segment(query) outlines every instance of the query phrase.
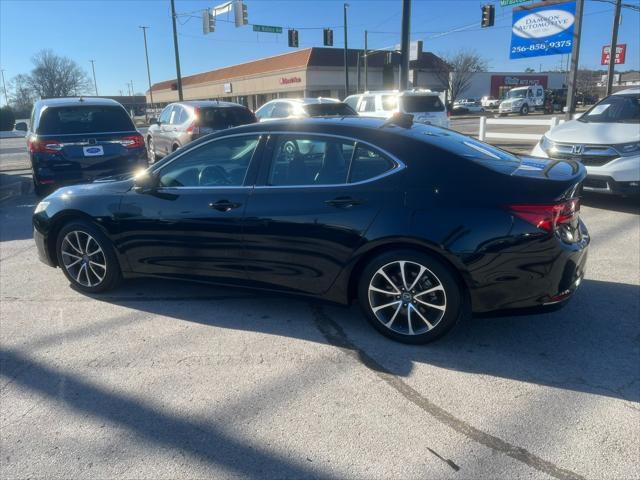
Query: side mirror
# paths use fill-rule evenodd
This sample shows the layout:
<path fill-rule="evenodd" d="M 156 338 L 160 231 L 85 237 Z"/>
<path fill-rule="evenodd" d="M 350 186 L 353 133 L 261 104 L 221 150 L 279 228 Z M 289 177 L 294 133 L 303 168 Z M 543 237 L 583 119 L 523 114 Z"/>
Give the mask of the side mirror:
<path fill-rule="evenodd" d="M 159 122 L 157 118 L 155 117 L 151 117 L 149 120 L 149 124 L 151 125 L 155 124 L 159 124 Z"/>
<path fill-rule="evenodd" d="M 15 124 L 15 130 L 20 131 L 24 131 L 24 132 L 28 131 L 28 127 L 26 123 L 27 122 L 19 122 Z"/>
<path fill-rule="evenodd" d="M 134 177 L 134 190 L 140 193 L 144 193 L 155 190 L 158 185 L 158 178 L 152 174 L 145 170 Z"/>

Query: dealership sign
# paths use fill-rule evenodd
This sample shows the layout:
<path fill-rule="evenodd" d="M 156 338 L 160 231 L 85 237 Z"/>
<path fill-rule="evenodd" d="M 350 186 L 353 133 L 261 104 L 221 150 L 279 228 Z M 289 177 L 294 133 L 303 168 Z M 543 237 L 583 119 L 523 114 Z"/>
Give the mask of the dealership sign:
<path fill-rule="evenodd" d="M 614 64 L 624 64 L 626 57 L 626 44 L 617 44 L 616 47 L 615 57 Z M 610 45 L 602 46 L 601 65 L 608 65 L 609 63 L 610 52 L 611 48 Z"/>
<path fill-rule="evenodd" d="M 302 81 L 303 80 L 299 77 L 295 76 L 291 77 L 281 77 L 279 80 L 279 84 L 282 85 L 287 85 L 297 83 L 301 83 Z"/>
<path fill-rule="evenodd" d="M 513 8 L 512 38 L 511 43 L 510 58 L 514 59 L 571 53 L 573 40 L 573 31 L 575 19 L 575 2 L 562 3 L 538 4 Z"/>
<path fill-rule="evenodd" d="M 500 0 L 500 5 L 503 7 L 511 6 L 530 1 L 531 0 Z"/>

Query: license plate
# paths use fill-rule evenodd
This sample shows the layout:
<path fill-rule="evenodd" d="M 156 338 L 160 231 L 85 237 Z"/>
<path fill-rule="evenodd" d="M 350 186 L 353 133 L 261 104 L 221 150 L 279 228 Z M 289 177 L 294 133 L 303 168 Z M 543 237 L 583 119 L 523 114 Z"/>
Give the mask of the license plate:
<path fill-rule="evenodd" d="M 103 156 L 104 154 L 103 146 L 91 145 L 93 146 L 87 146 L 83 147 L 83 152 L 85 157 Z"/>

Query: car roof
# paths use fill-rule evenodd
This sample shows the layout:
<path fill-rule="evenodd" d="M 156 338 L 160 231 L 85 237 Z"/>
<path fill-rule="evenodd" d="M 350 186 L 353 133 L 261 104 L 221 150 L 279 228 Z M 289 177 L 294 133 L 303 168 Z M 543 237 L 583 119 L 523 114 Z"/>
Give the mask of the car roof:
<path fill-rule="evenodd" d="M 302 105 L 314 104 L 341 103 L 340 100 L 328 97 L 307 97 L 303 98 L 286 98 L 274 99 L 266 103 L 279 102 L 277 101 L 284 102 L 294 103 Z"/>
<path fill-rule="evenodd" d="M 37 104 L 44 107 L 65 106 L 122 106 L 119 102 L 109 98 L 89 97 L 65 97 L 61 98 L 52 98 L 39 100 Z"/>
<path fill-rule="evenodd" d="M 192 107 L 218 107 L 222 108 L 235 107 L 247 108 L 243 105 L 238 103 L 224 101 L 210 100 L 188 100 L 190 101 L 173 102 L 172 104 L 184 105 Z"/>
<path fill-rule="evenodd" d="M 629 88 L 631 89 L 627 89 L 615 92 L 613 95 L 619 95 L 640 94 L 640 88 Z"/>

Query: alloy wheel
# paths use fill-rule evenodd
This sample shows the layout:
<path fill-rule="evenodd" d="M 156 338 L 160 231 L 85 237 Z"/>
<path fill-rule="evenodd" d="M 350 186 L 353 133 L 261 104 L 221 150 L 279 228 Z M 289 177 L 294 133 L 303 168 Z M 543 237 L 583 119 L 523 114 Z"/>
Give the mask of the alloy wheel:
<path fill-rule="evenodd" d="M 74 230 L 66 234 L 61 245 L 61 253 L 64 267 L 70 276 L 79 284 L 86 287 L 95 287 L 99 285 L 104 281 L 107 271 L 107 266 L 105 254 L 99 244 L 91 235 L 84 231 L 80 230 Z"/>
<path fill-rule="evenodd" d="M 447 301 L 445 289 L 441 281 L 433 272 L 423 265 L 410 261 L 399 260 L 387 264 L 378 269 L 372 277 L 368 287 L 368 298 L 370 307 L 375 316 L 386 328 L 403 335 L 419 335 L 429 331 L 436 327 L 444 317 L 447 307 Z"/>

